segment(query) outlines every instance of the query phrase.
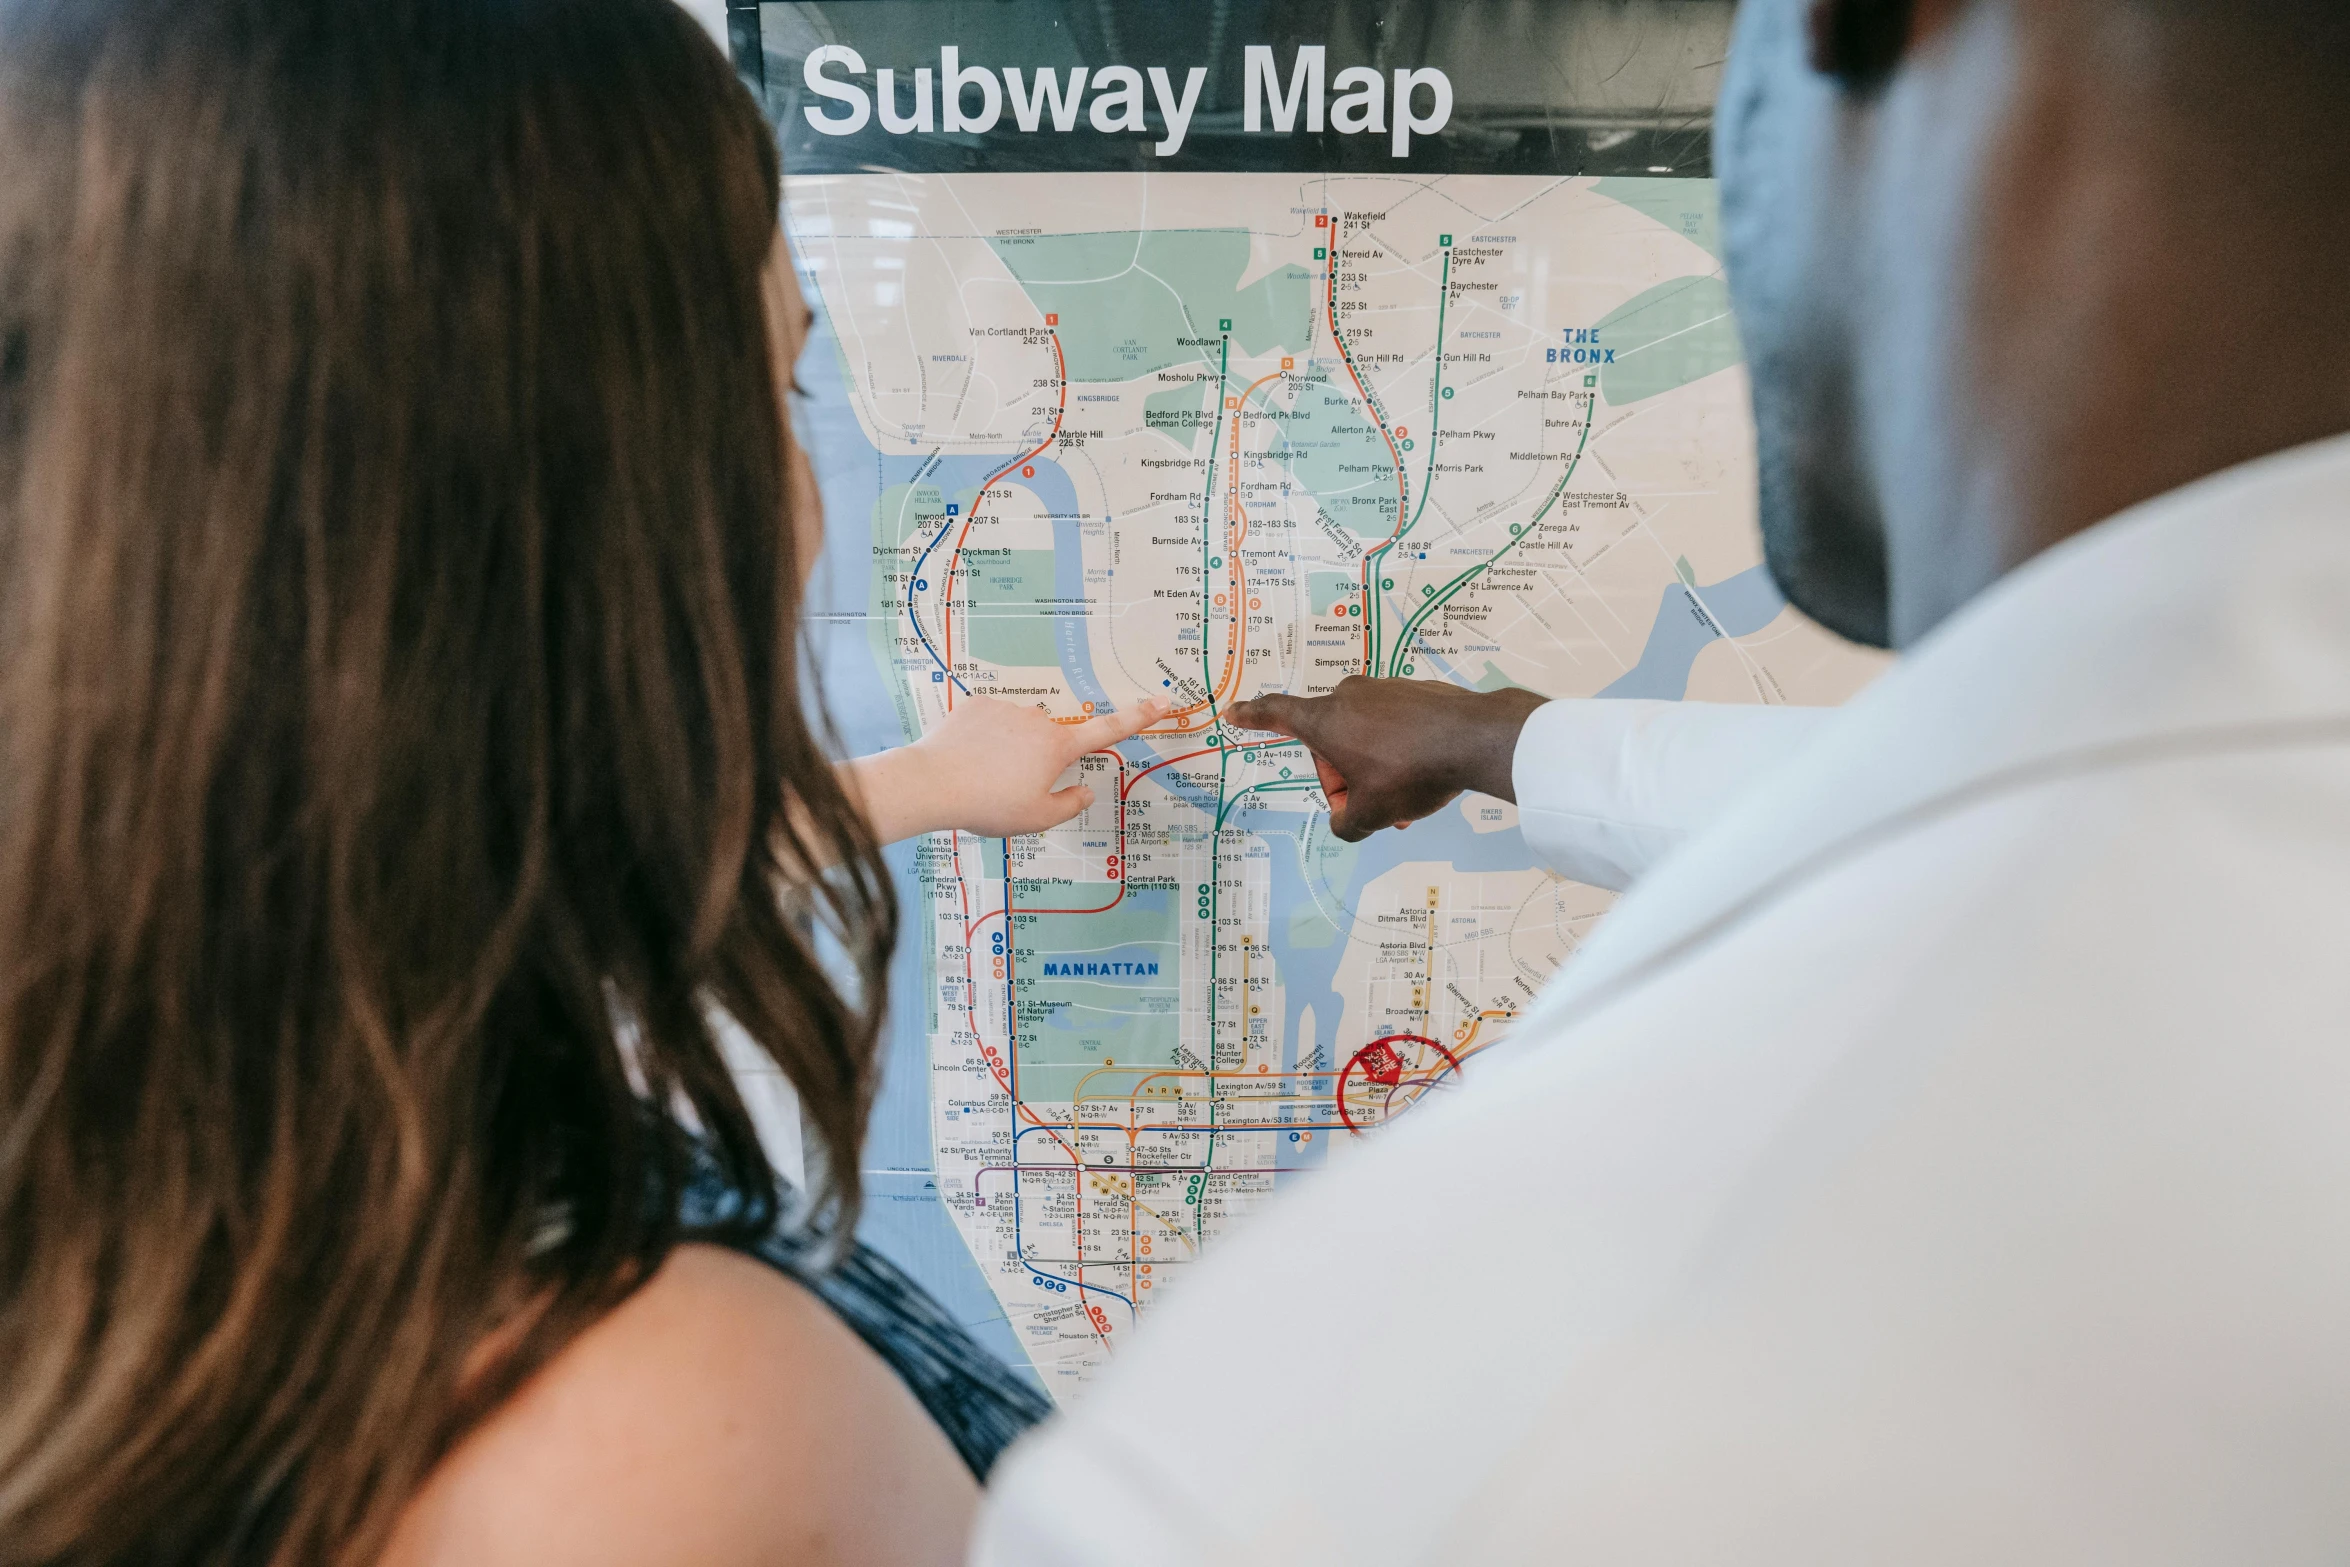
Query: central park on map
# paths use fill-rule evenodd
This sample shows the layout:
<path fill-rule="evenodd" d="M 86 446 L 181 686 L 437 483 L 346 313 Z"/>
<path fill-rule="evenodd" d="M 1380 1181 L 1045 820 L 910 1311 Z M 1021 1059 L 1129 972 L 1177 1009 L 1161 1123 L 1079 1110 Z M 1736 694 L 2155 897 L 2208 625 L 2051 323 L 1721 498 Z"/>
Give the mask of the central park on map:
<path fill-rule="evenodd" d="M 852 412 L 855 453 L 825 452 L 831 548 L 869 551 L 866 602 L 852 609 L 906 739 L 975 695 L 1033 704 L 1069 721 L 1159 696 L 1173 711 L 1147 734 L 1083 763 L 1097 804 L 1061 830 L 1008 842 L 936 834 L 915 851 L 905 937 L 923 964 L 887 1068 L 926 1084 L 926 1199 L 942 1205 L 1027 1362 L 1057 1396 L 1084 1379 L 1252 1208 L 1506 1047 L 1510 1023 L 1609 901 L 1536 865 L 1504 804 L 1471 796 L 1415 827 L 1350 846 L 1331 837 L 1311 761 L 1294 744 L 1225 727 L 1228 704 L 1270 690 L 1318 694 L 1352 673 L 1525 687 L 1548 694 L 1810 704 L 1841 701 L 1870 669 L 1784 606 L 1759 563 L 1742 373 L 1722 280 L 1709 181 L 1474 176 L 862 174 L 796 177 L 786 191 L 786 230 L 833 361 L 813 371 Z"/>

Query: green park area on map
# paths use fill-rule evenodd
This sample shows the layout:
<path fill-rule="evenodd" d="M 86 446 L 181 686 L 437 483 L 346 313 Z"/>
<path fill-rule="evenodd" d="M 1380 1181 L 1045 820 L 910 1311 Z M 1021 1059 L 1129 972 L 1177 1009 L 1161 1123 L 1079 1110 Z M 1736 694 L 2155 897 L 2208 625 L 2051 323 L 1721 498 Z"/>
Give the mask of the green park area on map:
<path fill-rule="evenodd" d="M 1226 329 L 1244 353 L 1303 352 L 1313 335 L 1318 301 L 1316 276 L 1299 265 L 1282 266 L 1245 288 L 1237 286 L 1250 260 L 1249 232 L 1236 228 L 1006 237 L 993 241 L 997 254 L 1041 310 L 1059 316 L 1069 379 L 1081 382 L 1124 382 L 1176 364 L 1216 362 L 1215 339 Z"/>
<path fill-rule="evenodd" d="M 1789 613 L 1757 563 L 1750 448 L 1711 188 L 1700 181 L 1437 176 L 1425 181 L 1274 175 L 825 177 L 796 182 L 787 221 L 837 345 L 811 379 L 835 379 L 840 422 L 825 492 L 839 522 L 867 514 L 864 642 L 909 738 L 986 696 L 1076 722 L 1151 695 L 1172 710 L 1083 771 L 1095 803 L 1039 839 L 939 838 L 914 854 L 900 887 L 932 1006 L 901 1012 L 890 1047 L 887 1170 L 926 1196 L 936 1279 L 1057 1393 L 1079 1385 L 1259 1203 L 1429 1096 L 1485 1071 L 1529 1000 L 1604 913 L 1608 897 L 1539 868 L 1503 802 L 1468 798 L 1358 845 L 1335 838 L 1304 753 L 1227 722 L 1231 703 L 1267 690 L 1312 696 L 1362 672 L 1560 695 L 1834 703 L 1868 675 Z"/>
<path fill-rule="evenodd" d="M 1179 1067 L 1180 989 L 1178 953 L 1181 909 L 1173 891 L 1162 888 L 1132 888 L 1107 911 L 1087 914 L 1017 913 L 1013 919 L 1020 1088 L 1023 1097 L 1067 1102 L 1087 1076 L 1110 1063 L 1122 1067 Z M 1116 883 L 1037 886 L 1024 883 L 1021 901 L 1075 908 L 1094 907 L 1117 898 Z M 1132 1082 L 1121 1072 L 1121 1092 Z"/>

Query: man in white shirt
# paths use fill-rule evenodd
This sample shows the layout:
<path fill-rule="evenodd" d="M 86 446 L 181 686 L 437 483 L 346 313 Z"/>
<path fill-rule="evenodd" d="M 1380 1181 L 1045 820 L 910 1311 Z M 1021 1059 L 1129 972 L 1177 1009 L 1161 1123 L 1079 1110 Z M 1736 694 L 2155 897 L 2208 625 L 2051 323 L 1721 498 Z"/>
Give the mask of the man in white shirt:
<path fill-rule="evenodd" d="M 1747 0 L 1717 126 L 1731 281 L 1754 373 L 1769 559 L 1793 599 L 1845 633 L 1905 650 L 1880 683 L 1838 714 L 1567 702 L 1362 680 L 1319 702 L 1265 701 L 1231 715 L 1306 739 L 1350 838 L 1423 814 L 1463 788 L 1517 798 L 1530 842 L 1579 879 L 1636 887 L 1518 1025 L 1510 1053 L 1239 1234 L 1082 1403 L 1008 1462 L 976 1546 L 987 1567 L 1492 1563 L 2339 1563 L 2350 1558 L 2350 436 L 2350 6 L 2311 0 Z"/>

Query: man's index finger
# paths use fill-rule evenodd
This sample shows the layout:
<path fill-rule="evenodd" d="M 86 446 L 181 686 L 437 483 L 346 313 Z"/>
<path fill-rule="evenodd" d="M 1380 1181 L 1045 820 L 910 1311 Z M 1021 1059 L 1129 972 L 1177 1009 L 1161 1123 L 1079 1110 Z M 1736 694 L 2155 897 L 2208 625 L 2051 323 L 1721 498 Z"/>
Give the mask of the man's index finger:
<path fill-rule="evenodd" d="M 1318 728 L 1319 702 L 1282 693 L 1271 693 L 1227 709 L 1228 720 L 1244 727 L 1274 730 L 1312 744 L 1312 732 Z"/>

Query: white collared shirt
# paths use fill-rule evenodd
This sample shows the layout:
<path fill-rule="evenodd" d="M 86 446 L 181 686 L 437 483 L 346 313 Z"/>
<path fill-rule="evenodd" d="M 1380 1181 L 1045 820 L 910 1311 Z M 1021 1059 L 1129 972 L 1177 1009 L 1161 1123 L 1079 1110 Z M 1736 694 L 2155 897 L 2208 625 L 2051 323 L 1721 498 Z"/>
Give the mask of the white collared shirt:
<path fill-rule="evenodd" d="M 1556 704 L 1528 725 L 1516 772 L 1529 841 L 1580 877 L 1623 880 L 1658 861 L 1520 1022 L 1510 1055 L 1236 1235 L 1075 1409 L 1006 1462 L 974 1558 L 987 1567 L 1489 1564 L 2291 1564 L 2350 1561 L 2350 438 L 2222 474 L 2094 528 L 2005 578 L 1834 716 Z M 1731 757 L 1757 784 L 1722 787 Z"/>

